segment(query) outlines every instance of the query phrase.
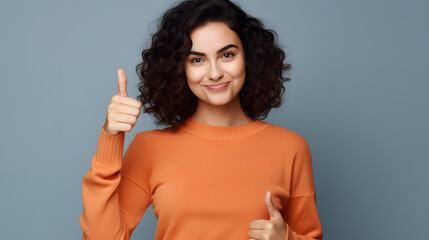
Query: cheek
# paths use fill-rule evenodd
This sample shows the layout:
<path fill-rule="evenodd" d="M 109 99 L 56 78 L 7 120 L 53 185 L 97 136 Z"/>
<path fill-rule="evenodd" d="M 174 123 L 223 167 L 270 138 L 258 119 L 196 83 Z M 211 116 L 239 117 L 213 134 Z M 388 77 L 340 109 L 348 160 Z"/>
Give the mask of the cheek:
<path fill-rule="evenodd" d="M 228 73 L 234 78 L 238 78 L 243 76 L 244 74 L 245 76 L 245 67 L 244 60 L 240 59 L 239 61 L 235 61 L 228 64 L 227 69 Z"/>
<path fill-rule="evenodd" d="M 202 80 L 202 79 L 204 75 L 203 71 L 199 68 L 193 67 L 186 67 L 185 72 L 186 77 L 188 81 L 188 83 L 197 83 Z"/>
<path fill-rule="evenodd" d="M 195 68 L 190 67 L 186 67 L 185 72 L 187 82 L 188 86 L 192 92 L 196 95 L 198 94 L 198 88 L 197 86 L 199 82 L 200 82 L 202 78 L 198 72 L 199 71 Z"/>

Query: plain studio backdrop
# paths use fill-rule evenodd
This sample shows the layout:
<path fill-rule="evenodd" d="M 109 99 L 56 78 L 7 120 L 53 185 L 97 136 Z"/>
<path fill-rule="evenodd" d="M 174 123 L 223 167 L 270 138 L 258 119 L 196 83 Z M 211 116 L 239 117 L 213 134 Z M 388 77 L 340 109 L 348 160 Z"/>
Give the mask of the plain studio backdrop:
<path fill-rule="evenodd" d="M 326 240 L 359 239 L 427 239 L 429 208 L 429 139 L 429 27 L 429 1 L 371 0 L 282 1 L 236 0 L 238 4 L 249 14 L 261 19 L 267 27 L 276 31 L 287 56 L 285 62 L 292 63 L 292 71 L 285 75 L 293 79 L 285 85 L 286 91 L 282 107 L 273 110 L 265 121 L 297 132 L 307 140 L 311 149 L 318 210 Z M 110 99 L 117 91 L 117 68 L 124 68 L 128 77 L 128 96 L 136 99 L 138 79 L 134 69 L 140 60 L 141 51 L 149 46 L 150 36 L 156 29 L 156 18 L 177 2 L 169 0 L 145 1 L 29 1 L 1 0 L 0 5 L 0 145 L 0 231 L 2 239 L 80 239 L 83 233 L 78 221 L 82 211 L 82 178 L 91 166 L 91 160 L 96 151 L 100 129 L 105 120 Z M 157 220 L 150 205 L 133 234 L 131 239 L 154 239 Z M 142 113 L 134 129 L 125 136 L 124 153 L 136 133 L 156 128 L 153 117 Z"/>

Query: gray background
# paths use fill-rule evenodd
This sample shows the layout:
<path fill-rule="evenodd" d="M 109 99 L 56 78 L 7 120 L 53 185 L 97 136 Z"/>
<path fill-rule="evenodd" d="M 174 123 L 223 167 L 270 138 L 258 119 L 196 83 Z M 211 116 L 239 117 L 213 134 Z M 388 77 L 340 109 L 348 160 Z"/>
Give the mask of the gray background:
<path fill-rule="evenodd" d="M 281 108 L 273 110 L 266 121 L 295 131 L 307 140 L 311 148 L 319 214 L 326 239 L 424 239 L 427 235 L 429 207 L 428 141 L 429 39 L 429 1 L 370 0 L 288 1 L 259 1 L 238 0 L 239 5 L 251 15 L 263 20 L 267 27 L 275 30 L 293 68 L 289 75 L 293 80 L 287 84 L 287 95 Z M 157 18 L 176 1 L 5 1 L 0 1 L 0 107 L 1 111 L 0 126 L 0 231 L 3 239 L 80 239 L 82 232 L 78 220 L 83 208 L 81 188 L 83 175 L 91 168 L 90 162 L 96 150 L 101 126 L 104 122 L 110 100 L 117 91 L 116 68 L 124 68 L 128 77 L 128 97 L 138 97 L 137 76 L 134 69 L 140 58 L 141 50 L 149 46 L 149 34 L 155 31 Z M 131 239 L 154 239 L 157 220 L 150 205 L 134 233 Z M 156 128 L 152 116 L 141 114 L 136 126 L 126 137 L 124 152 L 137 132 Z"/>

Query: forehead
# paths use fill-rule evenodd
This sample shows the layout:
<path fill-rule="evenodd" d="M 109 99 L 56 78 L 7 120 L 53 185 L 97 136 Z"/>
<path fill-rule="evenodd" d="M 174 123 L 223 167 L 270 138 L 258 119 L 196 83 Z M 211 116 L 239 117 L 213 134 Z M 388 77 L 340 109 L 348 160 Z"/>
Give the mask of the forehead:
<path fill-rule="evenodd" d="M 191 32 L 190 37 L 192 41 L 193 45 L 191 50 L 206 52 L 214 52 L 228 44 L 233 43 L 241 48 L 241 42 L 237 33 L 230 29 L 225 23 L 221 22 L 210 22 L 196 28 Z"/>

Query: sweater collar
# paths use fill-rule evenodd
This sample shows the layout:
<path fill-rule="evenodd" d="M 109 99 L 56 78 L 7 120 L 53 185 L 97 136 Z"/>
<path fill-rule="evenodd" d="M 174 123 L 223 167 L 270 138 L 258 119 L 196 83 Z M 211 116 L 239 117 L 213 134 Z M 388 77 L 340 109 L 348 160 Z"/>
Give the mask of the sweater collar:
<path fill-rule="evenodd" d="M 224 127 L 208 125 L 203 123 L 198 122 L 189 117 L 184 122 L 180 127 L 184 130 L 195 135 L 209 139 L 220 141 L 232 141 L 244 138 L 250 136 L 259 132 L 268 126 L 270 124 L 259 119 L 250 123 L 243 125 L 231 127 Z"/>

